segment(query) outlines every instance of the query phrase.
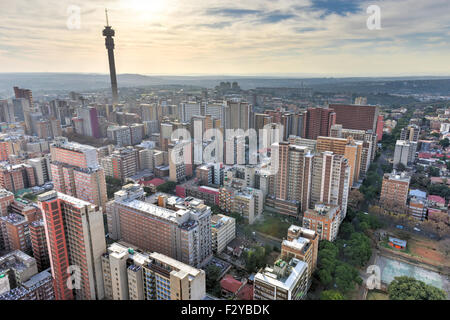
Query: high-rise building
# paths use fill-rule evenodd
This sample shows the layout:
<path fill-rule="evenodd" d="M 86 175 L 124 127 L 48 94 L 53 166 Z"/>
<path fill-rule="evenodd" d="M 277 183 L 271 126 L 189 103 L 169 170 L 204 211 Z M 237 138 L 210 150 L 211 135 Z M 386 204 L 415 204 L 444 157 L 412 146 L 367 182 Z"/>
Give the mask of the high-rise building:
<path fill-rule="evenodd" d="M 143 189 L 137 185 L 127 185 L 120 191 L 115 193 L 115 199 L 107 204 L 108 228 L 111 239 L 121 239 L 144 250 L 159 252 L 193 266 L 203 265 L 212 256 L 211 231 L 211 209 L 198 199 L 191 198 L 181 199 L 176 197 L 170 198 L 160 197 L 157 205 L 140 200 L 144 195 Z"/>
<path fill-rule="evenodd" d="M 267 267 L 259 271 L 254 278 L 254 289 L 253 300 L 301 300 L 305 298 L 308 288 L 308 264 L 296 258 L 292 258 L 289 262 L 285 261 L 281 259 L 277 260 L 272 267 Z"/>
<path fill-rule="evenodd" d="M 6 216 L 8 213 L 8 209 L 12 202 L 13 203 L 14 201 L 14 194 L 11 192 L 5 189 L 0 189 L 0 216 Z"/>
<path fill-rule="evenodd" d="M 123 183 L 127 178 L 136 174 L 139 170 L 139 154 L 136 148 L 130 147 L 125 148 L 121 148 L 117 149 L 110 155 L 101 159 L 101 165 L 104 169 L 106 176 L 115 178 L 120 179 Z"/>
<path fill-rule="evenodd" d="M 213 215 L 211 218 L 212 226 L 211 231 L 212 229 L 212 247 L 214 252 L 219 253 L 223 252 L 226 248 L 226 247 L 231 241 L 235 239 L 236 235 L 236 222 L 234 218 L 220 214 L 218 215 Z"/>
<path fill-rule="evenodd" d="M 27 160 L 27 163 L 34 168 L 35 177 L 37 186 L 40 186 L 51 180 L 51 176 L 50 163 L 49 158 L 45 157 L 40 157 L 42 158 L 34 158 Z"/>
<path fill-rule="evenodd" d="M 205 271 L 193 267 L 160 253 L 154 252 L 149 255 L 149 262 L 143 266 L 144 284 L 144 292 L 146 300 L 203 300 L 206 294 L 206 276 Z"/>
<path fill-rule="evenodd" d="M 52 274 L 54 281 L 55 295 L 57 300 L 88 300 L 103 299 L 104 292 L 101 257 L 106 250 L 105 233 L 102 213 L 91 203 L 55 191 L 51 191 L 38 196 L 38 203 L 43 215 L 48 246 Z M 72 281 L 72 289 L 68 284 Z M 76 266 L 75 270 L 70 268 Z"/>
<path fill-rule="evenodd" d="M 105 291 L 105 299 L 112 300 L 145 300 L 144 292 L 143 269 L 143 265 L 149 262 L 149 254 L 138 252 L 134 247 L 120 243 L 113 243 L 102 256 L 102 261 L 103 279 Z"/>
<path fill-rule="evenodd" d="M 278 148 L 278 160 L 274 156 L 272 160 L 278 162 L 277 172 L 274 178 L 274 197 L 277 199 L 290 202 L 295 201 L 302 212 L 308 208 L 310 200 L 310 192 L 311 176 L 314 156 L 310 152 L 308 148 L 290 144 L 286 142 L 282 142 L 272 145 L 272 149 Z M 298 216 L 299 212 L 291 212 L 291 215 Z"/>
<path fill-rule="evenodd" d="M 87 201 L 101 207 L 104 209 L 107 199 L 106 183 L 104 169 L 99 166 L 98 161 L 98 157 L 96 148 L 86 145 L 82 145 L 77 143 L 67 142 L 67 140 L 62 140 L 54 143 L 51 147 L 51 173 L 55 190 L 62 193 Z"/>
<path fill-rule="evenodd" d="M 47 244 L 45 230 L 45 224 L 43 218 L 38 220 L 34 221 L 29 224 L 30 235 L 32 248 L 33 257 L 36 259 L 38 270 L 42 271 L 50 267 L 50 262 Z"/>
<path fill-rule="evenodd" d="M 330 137 L 317 137 L 317 152 L 321 152 L 330 151 L 338 155 L 342 155 L 348 160 L 348 164 L 351 168 L 350 181 L 349 183 L 350 187 L 353 186 L 353 183 L 358 181 L 360 176 L 363 151 L 363 143 L 360 141 L 356 141 L 351 137 L 346 139 Z"/>
<path fill-rule="evenodd" d="M 407 125 L 409 126 L 402 128 L 400 135 L 400 140 L 405 140 L 414 142 L 418 142 L 420 134 L 420 128 L 418 125 L 414 124 L 410 125 Z"/>
<path fill-rule="evenodd" d="M 303 221 L 303 227 L 308 229 L 313 230 L 319 235 L 320 240 L 334 241 L 336 239 L 341 221 L 340 206 L 336 205 L 327 204 L 321 203 L 316 203 L 314 209 L 309 209 L 304 212 Z"/>
<path fill-rule="evenodd" d="M 409 189 L 410 179 L 412 179 L 403 172 L 398 175 L 394 170 L 391 174 L 387 173 L 383 176 L 382 187 L 380 197 L 380 202 L 383 207 L 387 209 L 394 210 L 404 211 L 407 201 Z"/>
<path fill-rule="evenodd" d="M 350 178 L 350 168 L 348 164 L 348 160 L 342 155 L 337 155 L 331 152 L 327 151 L 318 154 L 314 157 L 311 184 L 311 192 L 309 208 L 313 209 L 315 204 L 320 202 L 332 204 L 341 206 L 341 220 L 345 218 L 347 210 L 348 195 L 350 188 L 349 184 Z"/>
<path fill-rule="evenodd" d="M 309 280 L 312 280 L 312 276 L 316 268 L 317 264 L 319 241 L 319 236 L 315 231 L 293 225 L 291 225 L 288 230 L 287 239 L 282 241 L 281 250 L 281 258 L 288 261 L 293 258 L 298 259 L 308 264 L 308 276 Z"/>
<path fill-rule="evenodd" d="M 180 116 L 179 118 L 181 122 L 185 122 L 190 123 L 193 116 L 200 116 L 202 115 L 200 103 L 194 102 L 186 102 L 180 104 Z"/>
<path fill-rule="evenodd" d="M 20 190 L 36 186 L 36 181 L 33 167 L 27 164 L 18 164 L 16 165 L 8 165 L 0 168 L 0 187 L 5 189 L 14 193 Z"/>
<path fill-rule="evenodd" d="M 377 136 L 372 133 L 362 130 L 343 129 L 341 125 L 334 125 L 331 129 L 331 137 L 342 138 L 346 139 L 351 138 L 358 141 L 362 141 L 362 155 L 360 169 L 360 175 L 365 176 L 371 164 L 375 157 L 377 148 Z"/>
<path fill-rule="evenodd" d="M 377 132 L 377 128 L 379 112 L 379 106 L 359 105 L 331 104 L 330 104 L 328 109 L 332 109 L 336 114 L 336 124 L 342 124 L 343 128 L 347 129 L 362 130 L 371 130 L 373 134 Z"/>
<path fill-rule="evenodd" d="M 401 163 L 405 166 L 408 166 L 415 161 L 417 146 L 417 142 L 413 141 L 403 140 L 397 140 L 395 147 L 393 163 L 395 167 L 396 166 Z"/>
<path fill-rule="evenodd" d="M 315 140 L 319 136 L 330 136 L 330 132 L 331 126 L 336 123 L 336 114 L 333 110 L 329 109 L 321 108 L 308 108 L 306 115 L 306 127 L 305 131 L 306 135 L 305 138 Z"/>
<path fill-rule="evenodd" d="M 117 146 L 121 147 L 122 146 L 128 146 L 132 144 L 131 134 L 130 127 L 126 126 L 111 126 L 107 128 L 107 136 L 109 140 L 114 142 Z"/>
<path fill-rule="evenodd" d="M 251 122 L 251 117 L 253 116 L 253 112 L 252 105 L 246 102 L 238 101 L 227 101 L 225 108 L 225 117 L 224 122 L 225 120 L 224 129 L 241 129 L 245 131 L 249 129 Z"/>
<path fill-rule="evenodd" d="M 52 277 L 48 270 L 45 270 L 39 273 L 37 267 L 35 259 L 31 257 L 23 252 L 17 250 L 0 257 L 0 300 L 54 300 L 54 294 Z"/>
<path fill-rule="evenodd" d="M 95 138 L 101 138 L 100 128 L 99 123 L 97 109 L 93 107 L 81 107 L 77 109 L 77 117 L 83 120 L 82 125 L 82 133 L 83 135 Z"/>

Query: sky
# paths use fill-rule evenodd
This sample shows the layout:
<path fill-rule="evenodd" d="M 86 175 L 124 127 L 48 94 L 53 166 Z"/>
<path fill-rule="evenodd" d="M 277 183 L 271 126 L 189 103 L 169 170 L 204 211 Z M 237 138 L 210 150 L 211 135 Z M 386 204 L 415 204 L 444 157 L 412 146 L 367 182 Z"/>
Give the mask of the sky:
<path fill-rule="evenodd" d="M 108 73 L 108 62 L 102 31 L 106 23 L 105 8 L 109 10 L 109 21 L 116 33 L 116 66 L 118 74 L 131 73 L 162 75 L 286 75 L 356 76 L 450 75 L 450 8 L 448 0 L 384 0 L 378 1 L 350 0 L 168 0 L 1 0 L 0 5 L 0 72 L 63 72 Z M 367 22 L 373 12 L 367 12 L 368 7 L 374 5 L 380 8 L 380 29 L 369 30 Z"/>

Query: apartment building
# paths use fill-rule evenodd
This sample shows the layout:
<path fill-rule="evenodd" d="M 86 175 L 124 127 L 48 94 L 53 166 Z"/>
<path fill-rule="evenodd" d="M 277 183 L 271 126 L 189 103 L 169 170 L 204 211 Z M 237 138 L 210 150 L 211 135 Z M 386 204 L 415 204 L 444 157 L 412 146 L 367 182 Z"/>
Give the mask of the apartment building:
<path fill-rule="evenodd" d="M 137 185 L 128 185 L 115 194 L 115 199 L 107 204 L 108 228 L 112 239 L 121 239 L 126 242 L 148 251 L 161 253 L 193 266 L 200 266 L 207 262 L 212 255 L 211 230 L 211 209 L 200 200 L 189 197 L 184 199 L 176 197 L 158 197 L 158 204 L 141 201 L 144 193 L 141 187 Z"/>
<path fill-rule="evenodd" d="M 121 148 L 117 149 L 108 156 L 103 158 L 100 160 L 102 168 L 103 168 L 106 176 L 121 180 L 123 182 L 128 178 L 135 175 L 139 170 L 139 155 L 138 150 L 132 147 L 128 147 L 126 148 Z"/>
<path fill-rule="evenodd" d="M 43 215 L 48 246 L 52 275 L 54 279 L 55 294 L 56 300 L 92 300 L 104 298 L 104 289 L 102 273 L 101 256 L 106 251 L 105 232 L 102 212 L 94 205 L 86 201 L 79 199 L 55 191 L 51 191 L 38 196 L 38 203 Z M 71 276 L 67 271 L 70 266 L 77 266 L 75 273 L 80 285 L 72 288 L 68 287 L 67 283 Z"/>
<path fill-rule="evenodd" d="M 341 221 L 340 206 L 336 205 L 317 203 L 313 209 L 309 209 L 304 212 L 303 223 L 303 227 L 315 231 L 319 235 L 319 239 L 322 240 L 334 241 L 336 239 Z"/>
<path fill-rule="evenodd" d="M 383 176 L 381 193 L 380 196 L 380 203 L 384 208 L 392 210 L 397 210 L 404 211 L 407 201 L 409 190 L 410 178 L 407 174 L 403 172 L 398 175 L 394 170 L 391 174 L 387 173 Z"/>
<path fill-rule="evenodd" d="M 253 300 L 302 300 L 306 295 L 308 287 L 308 264 L 298 259 L 292 258 L 289 262 L 285 261 L 281 259 L 277 260 L 272 267 L 267 267 L 259 271 L 254 278 L 254 289 Z"/>
<path fill-rule="evenodd" d="M 149 262 L 143 266 L 144 294 L 146 300 L 202 300 L 206 294 L 206 278 L 205 271 L 193 267 L 160 253 L 154 252 L 149 255 Z"/>
<path fill-rule="evenodd" d="M 296 258 L 308 264 L 308 281 L 310 281 L 317 265 L 319 239 L 319 235 L 315 231 L 294 225 L 292 225 L 288 228 L 287 239 L 282 241 L 281 252 L 281 258 L 287 262 L 292 258 Z"/>
<path fill-rule="evenodd" d="M 313 209 L 315 204 L 320 202 L 333 204 L 341 206 L 341 221 L 345 218 L 347 210 L 348 196 L 350 188 L 350 166 L 348 165 L 348 161 L 344 156 L 335 154 L 332 152 L 327 151 L 316 154 L 313 161 L 313 165 L 309 208 Z"/>
<path fill-rule="evenodd" d="M 212 226 L 211 225 L 212 237 L 212 248 L 214 252 L 219 253 L 223 252 L 226 248 L 226 247 L 231 241 L 235 239 L 236 235 L 236 222 L 234 218 L 220 214 L 211 216 L 211 220 Z"/>

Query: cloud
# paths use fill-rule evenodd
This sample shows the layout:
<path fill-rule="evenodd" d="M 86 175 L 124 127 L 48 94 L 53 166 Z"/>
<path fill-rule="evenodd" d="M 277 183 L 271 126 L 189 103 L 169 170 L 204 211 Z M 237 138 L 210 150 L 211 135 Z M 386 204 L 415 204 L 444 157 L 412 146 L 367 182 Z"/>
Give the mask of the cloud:
<path fill-rule="evenodd" d="M 309 0 L 250 0 L 238 2 L 229 0 L 152 0 L 151 5 L 145 0 L 76 0 L 81 9 L 81 29 L 67 29 L 69 0 L 34 0 L 32 7 L 27 0 L 17 0 L 12 3 L 5 1 L 0 1 L 0 63 L 2 71 L 61 71 L 108 72 L 104 42 L 101 32 L 105 24 L 104 8 L 108 6 L 111 25 L 116 31 L 116 62 L 119 73 L 238 73 L 307 72 L 334 73 L 338 72 L 362 75 L 383 70 L 413 73 L 427 68 L 432 72 L 439 70 L 450 73 L 450 66 L 447 61 L 450 50 L 448 38 L 450 31 L 450 11 L 445 9 L 448 0 L 381 0 L 377 1 Z M 368 30 L 366 26 L 367 15 L 366 8 L 373 3 L 381 7 L 381 30 Z M 365 60 L 370 61 L 377 60 L 377 64 L 356 63 Z"/>

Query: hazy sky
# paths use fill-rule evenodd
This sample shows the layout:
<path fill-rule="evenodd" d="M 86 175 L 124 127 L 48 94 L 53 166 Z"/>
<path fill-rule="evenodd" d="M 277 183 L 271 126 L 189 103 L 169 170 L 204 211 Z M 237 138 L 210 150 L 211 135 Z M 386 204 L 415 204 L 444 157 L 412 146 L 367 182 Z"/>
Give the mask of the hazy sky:
<path fill-rule="evenodd" d="M 380 1 L 350 0 L 161 0 L 0 0 L 0 72 L 83 72 L 108 73 L 107 56 L 102 33 L 105 23 L 104 7 L 108 7 L 111 26 L 116 30 L 116 65 L 118 73 L 167 74 L 279 74 L 296 73 L 326 75 L 450 75 L 450 17 L 449 0 L 388 0 Z M 381 30 L 368 30 L 366 23 L 370 15 L 366 11 L 370 5 L 378 5 L 381 10 Z M 70 19 L 70 8 L 74 5 L 81 9 L 79 30 L 75 19 Z"/>

